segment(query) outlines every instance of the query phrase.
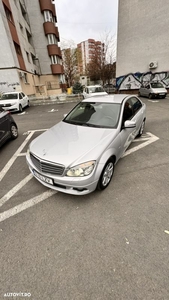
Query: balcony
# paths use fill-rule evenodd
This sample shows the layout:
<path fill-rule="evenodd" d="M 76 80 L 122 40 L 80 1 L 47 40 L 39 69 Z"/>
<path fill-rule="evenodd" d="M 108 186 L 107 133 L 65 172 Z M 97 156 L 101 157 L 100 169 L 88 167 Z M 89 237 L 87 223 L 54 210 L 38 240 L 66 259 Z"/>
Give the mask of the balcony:
<path fill-rule="evenodd" d="M 54 44 L 51 44 L 47 46 L 48 50 L 49 56 L 58 55 L 60 57 L 62 57 L 60 47 L 58 47 L 58 46 Z"/>
<path fill-rule="evenodd" d="M 59 28 L 55 27 L 55 23 L 51 22 L 46 22 L 43 24 L 44 28 L 45 35 L 49 34 L 53 34 L 57 37 L 58 41 L 60 41 L 58 29 Z"/>
<path fill-rule="evenodd" d="M 64 73 L 63 68 L 63 66 L 58 64 L 51 64 L 51 66 L 52 74 L 56 75 L 57 74 L 63 74 Z"/>
<path fill-rule="evenodd" d="M 55 6 L 56 5 L 52 4 L 51 0 L 39 0 L 41 11 L 42 13 L 44 10 L 48 10 L 52 12 L 53 16 L 56 16 Z"/>

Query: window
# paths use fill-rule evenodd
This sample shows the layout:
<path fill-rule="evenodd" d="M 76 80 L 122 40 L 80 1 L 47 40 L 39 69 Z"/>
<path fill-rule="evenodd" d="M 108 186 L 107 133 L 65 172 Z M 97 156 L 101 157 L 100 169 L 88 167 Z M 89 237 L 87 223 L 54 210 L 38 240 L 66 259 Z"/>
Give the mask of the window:
<path fill-rule="evenodd" d="M 27 83 L 28 83 L 27 74 L 28 73 L 24 73 L 24 82 Z"/>
<path fill-rule="evenodd" d="M 56 55 L 52 55 L 54 56 L 51 56 L 51 60 L 52 64 L 58 64 L 58 57 Z"/>
<path fill-rule="evenodd" d="M 30 63 L 30 57 L 28 52 L 26 52 L 28 62 Z"/>
<path fill-rule="evenodd" d="M 26 33 L 27 37 L 29 43 L 32 44 L 32 36 L 30 32 L 26 29 Z"/>
<path fill-rule="evenodd" d="M 12 14 L 10 10 L 5 6 L 4 7 L 7 19 L 12 22 L 13 22 Z"/>
<path fill-rule="evenodd" d="M 139 99 L 138 99 L 134 97 L 131 98 L 132 106 L 133 114 L 135 115 L 139 110 L 142 106 L 142 104 Z"/>
<path fill-rule="evenodd" d="M 57 40 L 55 35 L 53 34 L 48 34 L 47 36 L 48 40 L 48 44 L 57 44 Z"/>
<path fill-rule="evenodd" d="M 14 42 L 15 49 L 17 54 L 22 56 L 21 50 L 20 46 L 16 43 Z"/>
<path fill-rule="evenodd" d="M 52 12 L 48 11 L 44 11 L 44 18 L 45 22 L 54 22 Z"/>

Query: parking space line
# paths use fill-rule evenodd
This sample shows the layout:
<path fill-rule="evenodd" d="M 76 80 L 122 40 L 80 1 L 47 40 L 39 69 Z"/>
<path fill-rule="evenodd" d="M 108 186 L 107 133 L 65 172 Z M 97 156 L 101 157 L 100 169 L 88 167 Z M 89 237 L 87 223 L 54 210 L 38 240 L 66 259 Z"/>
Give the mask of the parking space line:
<path fill-rule="evenodd" d="M 17 192 L 30 180 L 34 177 L 33 176 L 31 173 L 21 181 L 14 187 L 5 195 L 0 199 L 0 207 L 5 203 Z"/>
<path fill-rule="evenodd" d="M 18 205 L 0 214 L 0 222 L 1 222 L 29 208 L 43 201 L 57 193 L 57 192 L 53 190 L 49 190 L 37 196 Z"/>
<path fill-rule="evenodd" d="M 0 181 L 1 181 L 11 167 L 20 153 L 24 148 L 33 135 L 34 133 L 34 131 L 32 131 L 32 133 L 31 131 L 25 140 L 17 150 L 5 166 L 2 170 L 0 174 Z"/>
<path fill-rule="evenodd" d="M 145 147 L 150 144 L 160 139 L 156 136 L 148 132 L 147 133 L 151 138 L 143 143 L 126 151 L 123 155 L 122 158 L 140 149 Z M 141 139 L 140 140 L 141 142 Z"/>

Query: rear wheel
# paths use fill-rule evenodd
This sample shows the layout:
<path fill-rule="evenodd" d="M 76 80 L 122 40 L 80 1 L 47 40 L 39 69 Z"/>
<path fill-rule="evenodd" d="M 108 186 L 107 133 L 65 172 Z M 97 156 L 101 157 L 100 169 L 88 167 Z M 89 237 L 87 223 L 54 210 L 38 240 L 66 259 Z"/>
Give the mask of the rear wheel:
<path fill-rule="evenodd" d="M 18 131 L 17 126 L 13 123 L 12 123 L 10 128 L 11 136 L 12 139 L 16 139 L 18 136 Z"/>
<path fill-rule="evenodd" d="M 113 176 L 114 170 L 114 159 L 112 158 L 110 158 L 106 163 L 100 177 L 97 187 L 98 190 L 103 190 L 109 185 L 111 180 Z"/>
<path fill-rule="evenodd" d="M 19 106 L 19 112 L 22 112 L 23 110 L 21 103 Z"/>

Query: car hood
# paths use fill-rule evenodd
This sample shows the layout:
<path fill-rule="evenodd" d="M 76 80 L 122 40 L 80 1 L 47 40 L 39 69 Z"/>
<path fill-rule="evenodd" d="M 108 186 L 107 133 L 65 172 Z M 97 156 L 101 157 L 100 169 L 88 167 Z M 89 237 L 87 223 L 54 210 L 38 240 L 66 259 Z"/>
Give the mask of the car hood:
<path fill-rule="evenodd" d="M 2 105 L 10 103 L 14 103 L 18 101 L 18 99 L 4 99 L 6 100 L 0 99 L 0 105 Z"/>
<path fill-rule="evenodd" d="M 93 160 L 97 159 L 104 150 L 117 135 L 117 129 L 94 128 L 92 127 L 79 126 L 66 123 L 62 121 L 51 128 L 31 142 L 30 147 L 30 152 L 35 155 L 44 160 L 50 161 L 67 166 L 78 164 L 86 161 Z"/>

